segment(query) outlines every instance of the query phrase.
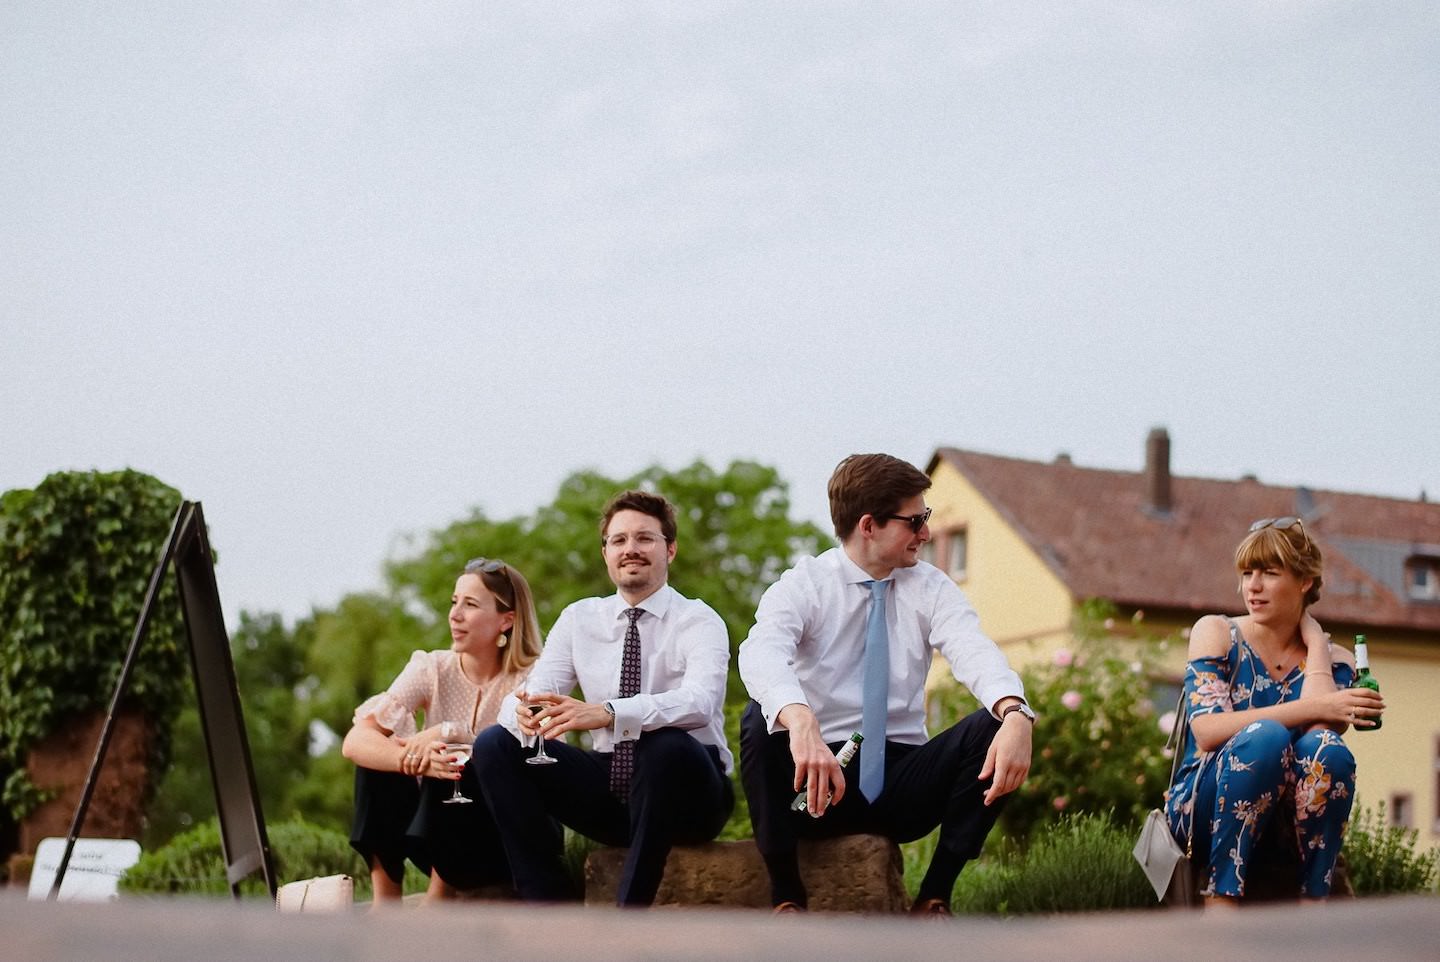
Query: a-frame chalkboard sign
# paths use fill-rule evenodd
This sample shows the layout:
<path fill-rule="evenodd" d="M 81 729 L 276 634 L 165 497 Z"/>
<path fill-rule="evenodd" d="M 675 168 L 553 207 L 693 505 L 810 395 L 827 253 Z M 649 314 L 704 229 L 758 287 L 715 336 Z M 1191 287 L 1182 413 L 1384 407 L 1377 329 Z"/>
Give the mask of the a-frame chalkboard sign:
<path fill-rule="evenodd" d="M 210 547 L 200 502 L 183 501 L 178 510 L 169 536 L 150 581 L 86 782 L 80 798 L 48 898 L 56 900 L 77 838 L 81 830 L 114 729 L 118 708 L 151 619 L 167 569 L 173 562 L 189 647 L 200 716 L 218 812 L 223 857 L 231 893 L 238 899 L 240 881 L 260 870 L 273 898 L 277 886 L 258 794 L 227 635 L 223 620 Z"/>

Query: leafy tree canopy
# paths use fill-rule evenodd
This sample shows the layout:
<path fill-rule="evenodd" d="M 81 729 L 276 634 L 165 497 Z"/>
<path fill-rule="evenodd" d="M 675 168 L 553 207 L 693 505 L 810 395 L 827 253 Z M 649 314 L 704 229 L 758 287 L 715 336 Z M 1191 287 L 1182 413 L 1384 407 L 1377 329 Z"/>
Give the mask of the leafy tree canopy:
<path fill-rule="evenodd" d="M 674 472 L 655 465 L 630 477 L 614 479 L 592 471 L 575 472 L 562 483 L 554 500 L 528 516 L 493 522 L 480 512 L 431 533 L 413 555 L 391 561 L 385 569 L 393 598 L 411 609 L 427 611 L 432 624 L 444 623 L 455 578 L 467 560 L 479 556 L 501 558 L 522 571 L 532 587 L 542 628 L 548 630 L 565 606 L 581 598 L 614 592 L 601 557 L 599 519 L 605 503 L 616 493 L 629 487 L 650 490 L 669 498 L 677 508 L 677 552 L 669 582 L 685 595 L 704 600 L 724 619 L 734 647 L 747 635 L 761 594 L 798 556 L 815 553 L 831 541 L 815 524 L 791 520 L 788 487 L 774 468 L 746 461 L 733 462 L 721 472 L 700 461 Z M 731 686 L 731 700 L 744 696 L 737 682 Z"/>

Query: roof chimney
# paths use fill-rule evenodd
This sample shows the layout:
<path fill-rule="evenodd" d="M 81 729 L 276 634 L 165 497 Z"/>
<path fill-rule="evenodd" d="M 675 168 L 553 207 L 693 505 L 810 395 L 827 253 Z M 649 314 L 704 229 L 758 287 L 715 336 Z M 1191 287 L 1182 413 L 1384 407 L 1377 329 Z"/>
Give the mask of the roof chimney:
<path fill-rule="evenodd" d="M 1172 508 L 1170 462 L 1170 442 L 1167 430 L 1163 427 L 1154 427 L 1148 434 L 1146 444 L 1145 484 L 1147 507 L 1157 513 L 1168 514 Z"/>

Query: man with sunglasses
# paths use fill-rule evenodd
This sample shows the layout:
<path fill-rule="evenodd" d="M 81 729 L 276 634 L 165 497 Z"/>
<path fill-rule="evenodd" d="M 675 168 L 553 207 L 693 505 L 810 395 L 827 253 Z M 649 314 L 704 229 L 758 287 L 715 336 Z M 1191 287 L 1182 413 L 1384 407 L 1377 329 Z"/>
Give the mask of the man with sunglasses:
<path fill-rule="evenodd" d="M 838 465 L 829 483 L 830 508 L 840 546 L 796 565 L 766 591 L 739 655 L 740 674 L 752 698 L 741 722 L 741 770 L 758 848 L 769 869 L 776 912 L 804 909 L 807 895 L 797 865 L 797 839 L 878 833 L 899 841 L 914 841 L 940 826 L 940 839 L 911 911 L 922 916 L 948 915 L 953 885 L 966 861 L 977 856 L 1007 794 L 1017 789 L 1029 772 L 1034 714 L 1025 702 L 1022 684 L 996 645 L 980 631 L 977 614 L 951 578 L 918 557 L 929 537 L 928 476 L 904 461 L 882 454 L 852 455 Z M 925 680 L 935 651 L 947 658 L 954 676 L 987 706 L 930 739 L 925 726 Z M 865 737 L 856 758 L 843 769 L 835 757 L 842 744 L 857 730 Z M 803 790 L 804 812 L 792 804 Z"/>

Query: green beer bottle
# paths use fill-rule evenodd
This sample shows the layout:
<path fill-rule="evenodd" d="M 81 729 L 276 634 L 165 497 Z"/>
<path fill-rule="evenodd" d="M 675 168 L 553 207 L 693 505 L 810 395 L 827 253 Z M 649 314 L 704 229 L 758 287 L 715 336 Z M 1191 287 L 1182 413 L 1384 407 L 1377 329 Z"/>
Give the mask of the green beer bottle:
<path fill-rule="evenodd" d="M 1370 671 L 1366 639 L 1363 634 L 1357 634 L 1355 638 L 1354 653 L 1357 672 L 1350 687 L 1357 688 L 1368 688 L 1378 693 L 1380 689 L 1378 682 Z M 1355 727 L 1356 731 L 1378 730 L 1381 726 L 1381 717 L 1375 716 L 1373 727 Z"/>

